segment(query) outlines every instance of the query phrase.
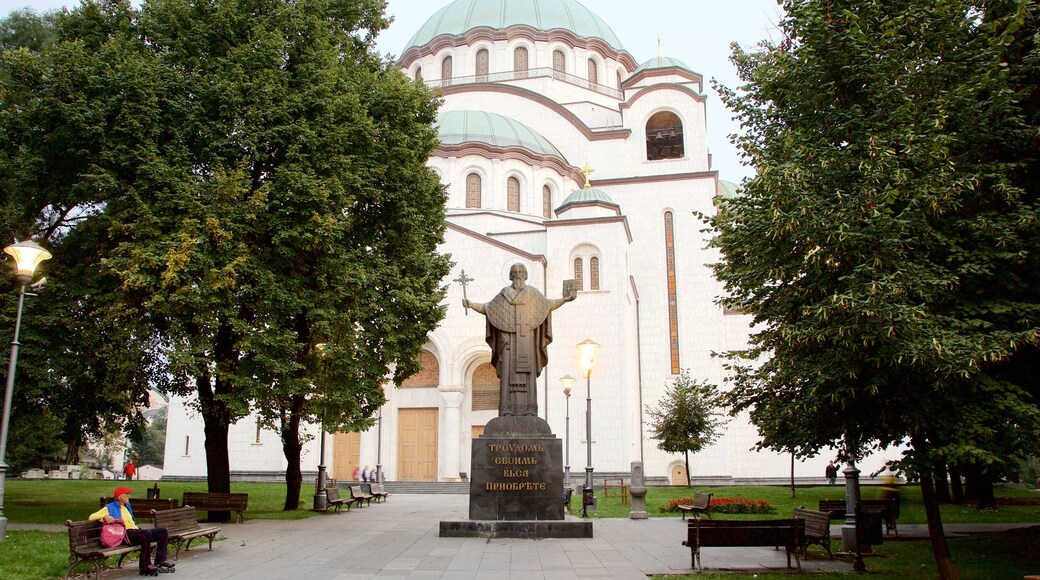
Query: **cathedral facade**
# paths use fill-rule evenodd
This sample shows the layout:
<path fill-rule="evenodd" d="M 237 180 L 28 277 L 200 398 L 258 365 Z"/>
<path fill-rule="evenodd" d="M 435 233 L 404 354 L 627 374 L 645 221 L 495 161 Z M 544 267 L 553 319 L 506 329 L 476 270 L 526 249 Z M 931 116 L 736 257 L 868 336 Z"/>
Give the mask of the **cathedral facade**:
<path fill-rule="evenodd" d="M 646 409 L 654 407 L 681 371 L 724 388 L 723 362 L 711 354 L 746 347 L 751 317 L 716 304 L 723 290 L 708 266 L 720 257 L 707 247 L 701 214 L 712 214 L 720 200 L 738 193 L 713 170 L 706 139 L 704 78 L 681 61 L 661 55 L 637 61 L 607 24 L 576 0 L 455 0 L 431 16 L 405 46 L 397 64 L 408 77 L 439 89 L 444 101 L 438 121 L 441 143 L 428 162 L 447 188 L 447 230 L 442 248 L 456 262 L 447 284 L 447 316 L 430 336 L 422 356 L 424 371 L 400 385 L 386 384 L 388 400 L 375 427 L 364 433 L 334 434 L 326 460 L 333 478 L 349 479 L 356 466 L 381 466 L 387 481 L 460 481 L 470 472 L 470 442 L 498 412 L 499 385 L 485 338 L 485 317 L 462 308 L 462 298 L 485 303 L 509 282 L 510 267 L 525 264 L 530 283 L 550 298 L 561 298 L 565 280 L 573 280 L 578 299 L 553 313 L 547 365 L 538 381 L 538 412 L 565 443 L 565 459 L 579 482 L 590 452 L 596 474 L 627 474 L 632 461 L 641 460 L 651 481 L 685 483 L 687 476 L 723 482 L 787 480 L 793 467 L 790 456 L 752 450 L 758 436 L 744 416 L 730 419 L 717 443 L 692 457 L 687 475 L 683 456 L 660 451 L 649 435 Z M 232 474 L 281 476 L 286 468 L 277 434 L 246 418 L 231 428 Z M 205 474 L 202 422 L 179 398 L 171 401 L 166 453 L 166 476 L 198 477 Z M 827 456 L 794 465 L 796 477 L 822 481 Z M 582 373 L 577 345 L 589 339 L 601 345 L 589 374 Z M 303 470 L 317 470 L 317 440 L 308 444 Z M 568 396 L 560 378 L 578 377 Z M 591 438 L 586 436 L 586 408 L 591 406 Z"/>

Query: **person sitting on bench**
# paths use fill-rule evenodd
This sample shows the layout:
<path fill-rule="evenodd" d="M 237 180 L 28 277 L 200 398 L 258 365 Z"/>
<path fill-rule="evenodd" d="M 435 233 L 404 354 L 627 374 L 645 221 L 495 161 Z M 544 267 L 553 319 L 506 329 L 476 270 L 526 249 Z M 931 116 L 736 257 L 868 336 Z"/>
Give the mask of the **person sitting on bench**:
<path fill-rule="evenodd" d="M 129 497 L 133 490 L 123 486 L 118 486 L 113 493 L 113 501 L 89 516 L 88 520 L 95 521 L 100 520 L 106 524 L 113 523 L 116 519 L 121 519 L 126 529 L 127 537 L 130 543 L 141 546 L 141 554 L 139 566 L 140 576 L 157 576 L 159 569 L 172 572 L 175 565 L 167 560 L 168 531 L 164 528 L 143 529 L 138 527 L 134 519 Z M 156 543 L 155 563 L 153 566 L 150 554 L 152 541 Z"/>

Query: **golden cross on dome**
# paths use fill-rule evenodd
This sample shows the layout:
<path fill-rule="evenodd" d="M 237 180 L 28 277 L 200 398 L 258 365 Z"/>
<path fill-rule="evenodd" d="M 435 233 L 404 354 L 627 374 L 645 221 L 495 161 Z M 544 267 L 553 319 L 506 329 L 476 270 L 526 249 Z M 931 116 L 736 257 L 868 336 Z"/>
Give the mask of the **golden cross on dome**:
<path fill-rule="evenodd" d="M 658 37 L 658 58 L 662 58 L 663 57 L 662 48 L 661 36 L 659 34 Z"/>
<path fill-rule="evenodd" d="M 585 177 L 585 182 L 584 189 L 591 189 L 590 175 L 595 171 L 591 167 L 587 161 L 582 171 Z"/>

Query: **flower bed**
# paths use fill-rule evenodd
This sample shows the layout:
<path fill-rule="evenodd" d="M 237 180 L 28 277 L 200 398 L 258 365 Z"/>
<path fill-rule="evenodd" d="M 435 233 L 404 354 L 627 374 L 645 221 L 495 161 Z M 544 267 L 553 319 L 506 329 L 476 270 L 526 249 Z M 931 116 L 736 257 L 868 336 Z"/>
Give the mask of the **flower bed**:
<path fill-rule="evenodd" d="M 744 498 L 713 498 L 711 501 L 711 512 L 715 513 L 734 514 L 769 514 L 777 512 L 775 507 L 765 501 L 759 500 L 751 500 Z M 679 498 L 670 501 L 668 504 L 660 506 L 659 511 L 663 513 L 672 512 L 678 512 L 677 506 L 681 504 L 693 504 L 693 498 Z"/>

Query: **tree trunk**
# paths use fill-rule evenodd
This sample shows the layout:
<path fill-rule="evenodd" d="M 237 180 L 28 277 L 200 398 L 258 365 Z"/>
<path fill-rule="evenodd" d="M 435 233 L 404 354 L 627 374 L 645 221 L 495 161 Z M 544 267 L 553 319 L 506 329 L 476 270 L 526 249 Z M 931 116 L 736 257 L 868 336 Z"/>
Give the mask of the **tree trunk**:
<path fill-rule="evenodd" d="M 930 470 L 920 470 L 921 480 L 920 484 L 923 502 L 925 509 L 932 549 L 940 580 L 959 580 L 959 575 L 954 565 L 944 533 L 938 502 L 934 493 L 933 474 Z M 915 443 L 915 449 L 921 451 L 920 447 Z"/>
<path fill-rule="evenodd" d="M 689 457 L 689 451 L 685 451 L 685 463 L 687 478 L 687 484 L 688 488 L 692 488 L 692 478 L 690 470 Z"/>
<path fill-rule="evenodd" d="M 293 406 L 288 414 L 287 420 L 283 421 L 281 435 L 283 447 L 283 453 L 287 461 L 286 474 L 286 496 L 283 511 L 287 511 L 299 509 L 300 505 L 299 499 L 302 486 L 302 474 L 301 463 L 302 445 L 299 432 L 304 400 L 302 396 L 293 396 L 292 401 Z"/>
<path fill-rule="evenodd" d="M 996 502 L 994 494 L 993 477 L 988 473 L 981 473 L 978 477 L 977 487 L 978 509 L 996 509 Z"/>
<path fill-rule="evenodd" d="M 66 448 L 65 461 L 66 465 L 75 465 L 79 463 L 80 457 L 79 453 L 80 445 L 79 440 L 71 441 L 67 444 Z"/>
<path fill-rule="evenodd" d="M 945 463 L 941 465 L 937 466 L 934 472 L 934 479 L 936 498 L 939 503 L 951 503 L 951 497 L 946 472 L 946 468 Z"/>
<path fill-rule="evenodd" d="M 963 470 L 965 483 L 964 497 L 966 501 L 971 500 L 976 500 L 979 496 L 979 478 L 977 470 L 969 466 Z"/>
<path fill-rule="evenodd" d="M 204 423 L 205 445 L 207 464 L 207 488 L 210 493 L 230 493 L 230 466 L 228 446 L 228 435 L 232 417 L 232 413 L 227 403 L 217 396 L 231 394 L 233 388 L 230 382 L 219 373 L 214 380 L 209 373 L 204 373 L 196 379 L 200 408 Z M 214 362 L 217 368 L 233 369 L 235 360 L 233 335 L 229 324 L 222 320 L 217 331 L 214 352 Z M 208 512 L 208 521 L 217 522 L 229 521 L 231 514 L 227 512 Z"/>
<path fill-rule="evenodd" d="M 790 478 L 791 497 L 794 498 L 796 497 L 795 479 L 795 456 L 793 452 L 791 455 Z"/>
<path fill-rule="evenodd" d="M 949 468 L 949 472 L 952 491 L 951 501 L 955 504 L 963 504 L 965 500 L 964 490 L 961 479 L 961 471 L 959 467 L 952 464 Z"/>

